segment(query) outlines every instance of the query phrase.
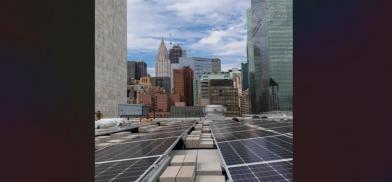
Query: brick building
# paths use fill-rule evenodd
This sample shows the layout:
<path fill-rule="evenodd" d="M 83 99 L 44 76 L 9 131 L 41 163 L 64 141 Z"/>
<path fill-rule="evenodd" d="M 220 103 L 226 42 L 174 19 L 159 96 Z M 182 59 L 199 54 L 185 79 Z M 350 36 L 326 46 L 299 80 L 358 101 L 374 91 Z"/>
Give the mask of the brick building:
<path fill-rule="evenodd" d="M 191 68 L 187 66 L 179 69 L 175 69 L 173 70 L 174 90 L 173 88 L 174 94 L 179 94 L 180 96 L 181 101 L 185 102 L 187 106 L 192 106 L 193 104 L 193 72 Z"/>

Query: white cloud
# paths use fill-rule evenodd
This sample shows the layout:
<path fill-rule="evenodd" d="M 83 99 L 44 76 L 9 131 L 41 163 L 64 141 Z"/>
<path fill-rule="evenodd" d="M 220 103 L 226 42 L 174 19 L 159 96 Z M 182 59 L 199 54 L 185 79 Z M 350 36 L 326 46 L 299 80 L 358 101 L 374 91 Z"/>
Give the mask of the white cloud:
<path fill-rule="evenodd" d="M 143 52 L 143 55 L 150 54 L 151 59 L 156 55 L 161 37 L 165 37 L 166 46 L 170 46 L 168 38 L 171 33 L 172 43 L 181 43 L 182 47 L 186 49 L 189 56 L 197 56 L 208 55 L 211 57 L 218 57 L 222 59 L 222 68 L 239 65 L 239 58 L 246 56 L 246 10 L 250 5 L 250 0 L 152 0 L 128 0 L 127 9 L 128 13 L 127 18 L 128 23 L 127 28 L 127 32 L 128 38 L 127 42 L 129 54 L 137 55 L 138 52 Z M 155 75 L 154 68 L 148 68 L 151 75 Z M 200 55 L 193 55 L 188 53 L 200 53 Z"/>
<path fill-rule="evenodd" d="M 198 22 L 209 22 L 209 24 L 219 22 L 230 20 L 229 16 L 237 16 L 241 13 L 244 12 L 249 5 L 250 1 L 248 0 L 240 0 L 242 1 L 234 0 L 179 0 L 174 3 L 167 6 L 167 10 L 175 11 L 179 16 L 183 17 L 187 20 Z"/>
<path fill-rule="evenodd" d="M 209 32 L 209 34 L 202 38 L 191 46 L 192 48 L 200 50 L 207 50 L 213 55 L 218 57 L 221 56 L 246 56 L 246 32 L 245 21 L 241 20 L 238 22 L 234 22 L 233 24 L 229 24 L 227 28 L 218 30 L 213 30 Z"/>

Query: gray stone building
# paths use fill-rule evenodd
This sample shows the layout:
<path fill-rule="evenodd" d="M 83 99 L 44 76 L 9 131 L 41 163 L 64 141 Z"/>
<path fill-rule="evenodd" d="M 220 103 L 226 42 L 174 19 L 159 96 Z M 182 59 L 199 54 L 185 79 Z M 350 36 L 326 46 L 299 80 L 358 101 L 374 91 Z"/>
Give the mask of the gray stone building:
<path fill-rule="evenodd" d="M 221 72 L 221 60 L 218 58 L 214 58 L 211 60 L 212 64 L 212 72 L 217 72 L 215 73 L 220 72 Z"/>
<path fill-rule="evenodd" d="M 127 89 L 127 11 L 127 0 L 96 0 L 95 3 L 95 111 L 101 111 L 104 117 L 118 117 L 118 104 L 127 104 L 127 97 L 126 93 Z"/>

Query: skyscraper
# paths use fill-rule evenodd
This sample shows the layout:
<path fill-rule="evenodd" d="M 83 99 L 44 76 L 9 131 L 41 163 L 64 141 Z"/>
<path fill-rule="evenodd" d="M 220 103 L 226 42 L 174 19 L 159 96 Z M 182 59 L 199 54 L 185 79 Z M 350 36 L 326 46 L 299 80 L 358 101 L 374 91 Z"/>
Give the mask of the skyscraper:
<path fill-rule="evenodd" d="M 221 72 L 221 60 L 218 58 L 214 58 L 211 60 L 212 64 L 212 72 Z"/>
<path fill-rule="evenodd" d="M 205 106 L 210 104 L 209 89 L 209 81 L 212 80 L 228 80 L 232 81 L 231 77 L 229 72 L 221 72 L 217 73 L 213 73 L 203 74 L 200 79 L 200 83 L 198 99 L 199 100 L 198 103 L 200 106 Z"/>
<path fill-rule="evenodd" d="M 248 74 L 249 74 L 248 69 L 248 63 L 241 63 L 242 77 L 242 89 L 243 91 L 247 89 L 248 89 L 249 85 Z"/>
<path fill-rule="evenodd" d="M 181 47 L 177 44 L 176 45 L 172 45 L 174 46 L 169 50 L 169 57 L 171 64 L 176 63 L 180 62 L 179 61 L 179 57 L 185 56 L 184 53 L 184 52 Z"/>
<path fill-rule="evenodd" d="M 159 77 L 171 77 L 171 73 L 170 66 L 171 66 L 170 61 L 168 54 L 168 52 L 164 42 L 163 38 L 162 38 L 158 51 L 158 53 L 156 57 L 156 76 Z"/>
<path fill-rule="evenodd" d="M 185 102 L 187 106 L 192 106 L 193 104 L 193 81 L 192 83 L 193 77 L 193 71 L 189 66 L 188 68 L 187 66 L 182 68 L 173 70 L 174 90 L 174 94 L 179 94 L 181 98 L 182 99 L 180 100 Z"/>
<path fill-rule="evenodd" d="M 132 79 L 140 80 L 141 77 L 147 77 L 147 64 L 145 62 L 141 61 L 129 61 L 127 62 L 128 78 L 128 82 Z"/>
<path fill-rule="evenodd" d="M 209 80 L 209 101 L 211 105 L 223 105 L 226 109 L 225 113 L 224 115 L 228 117 L 235 116 L 239 116 L 240 114 L 239 103 L 238 94 L 238 90 L 233 86 L 233 82 L 232 80 L 224 79 L 211 79 L 213 80 Z"/>
<path fill-rule="evenodd" d="M 251 106 L 252 113 L 256 113 L 273 110 L 291 110 L 292 106 L 292 0 L 266 0 L 262 1 L 258 0 L 251 0 L 251 8 L 247 11 L 248 29 L 248 37 L 247 42 L 249 70 L 249 86 Z"/>
<path fill-rule="evenodd" d="M 130 84 L 132 80 L 136 79 L 136 62 L 134 61 L 128 61 L 127 64 L 127 76 L 128 84 Z"/>
<path fill-rule="evenodd" d="M 153 85 L 161 87 L 166 90 L 165 91 L 165 92 L 170 94 L 171 92 L 171 86 L 170 77 L 153 77 L 154 79 Z"/>
<path fill-rule="evenodd" d="M 268 37 L 267 41 L 269 54 L 268 53 L 269 65 L 269 72 L 270 82 L 269 86 L 270 98 L 270 110 L 292 111 L 293 80 L 293 46 L 293 37 L 292 0 L 279 0 L 281 1 L 268 0 L 268 5 L 270 20 L 268 26 Z"/>
<path fill-rule="evenodd" d="M 137 62 L 136 63 L 136 72 L 135 79 L 139 80 L 141 77 L 145 77 L 149 76 L 147 74 L 147 64 L 143 61 L 139 61 Z"/>
<path fill-rule="evenodd" d="M 127 104 L 127 47 L 127 4 L 126 0 L 96 0 L 95 3 L 95 111 L 100 111 L 104 117 L 118 117 L 118 104 Z"/>
<path fill-rule="evenodd" d="M 192 69 L 194 74 L 193 81 L 193 86 L 194 90 L 193 95 L 193 100 L 195 105 L 198 105 L 198 94 L 200 82 L 200 78 L 202 74 L 214 72 L 220 72 L 220 67 L 221 69 L 220 63 L 220 59 L 218 58 L 210 59 L 212 58 L 191 57 L 180 57 L 179 59 L 179 63 L 175 64 L 172 64 L 172 69 L 179 68 L 186 66 L 188 66 Z M 172 86 L 174 85 L 173 83 Z"/>

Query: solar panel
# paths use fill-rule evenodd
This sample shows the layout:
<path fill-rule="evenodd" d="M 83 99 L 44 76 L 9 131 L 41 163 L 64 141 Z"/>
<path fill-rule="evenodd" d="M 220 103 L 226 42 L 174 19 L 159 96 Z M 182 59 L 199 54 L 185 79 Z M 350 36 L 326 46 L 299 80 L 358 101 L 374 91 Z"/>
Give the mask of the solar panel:
<path fill-rule="evenodd" d="M 151 140 L 158 139 L 169 138 L 181 136 L 185 131 L 169 131 L 171 132 L 159 133 L 151 133 L 135 134 L 132 135 L 138 135 L 134 138 L 124 140 L 124 142 L 131 142 L 136 141 Z"/>
<path fill-rule="evenodd" d="M 218 128 L 214 127 L 212 129 L 214 133 L 222 133 L 233 132 L 244 131 L 248 130 L 252 130 L 256 129 L 248 126 L 242 125 L 239 126 L 233 127 Z"/>
<path fill-rule="evenodd" d="M 96 164 L 95 167 L 95 182 L 106 182 L 111 181 L 115 182 L 124 181 L 135 181 L 153 164 L 157 161 L 158 157 L 151 157 L 149 158 L 148 158 L 128 160 L 117 162 L 113 162 L 100 164 Z"/>
<path fill-rule="evenodd" d="M 293 180 L 292 175 L 292 163 L 290 162 L 282 161 L 284 162 L 279 162 L 259 164 L 234 167 L 229 168 L 229 174 L 234 182 L 247 181 L 253 181 L 258 182 L 267 181 L 280 182 L 280 181 L 284 182 L 291 181 Z"/>
<path fill-rule="evenodd" d="M 172 138 L 168 138 L 152 140 L 123 143 L 109 146 L 101 150 L 95 151 L 95 161 L 98 162 L 116 160 L 143 157 L 148 156 L 161 155 L 165 153 L 173 144 L 179 137 L 174 137 Z"/>
<path fill-rule="evenodd" d="M 293 130 L 292 126 L 285 126 L 281 127 L 271 128 L 271 130 L 281 133 L 288 133 L 293 132 Z"/>
<path fill-rule="evenodd" d="M 270 121 L 260 122 L 252 121 L 254 122 L 249 122 L 250 124 L 265 128 L 274 128 L 286 126 L 292 126 L 292 123 L 287 122 L 275 121 Z"/>
<path fill-rule="evenodd" d="M 135 138 L 126 139 L 123 143 L 114 144 L 95 152 L 95 173 L 96 171 L 95 181 L 138 181 L 143 175 L 147 173 L 151 166 L 162 157 L 162 155 L 166 154 L 170 147 L 174 146 L 176 141 L 188 130 L 190 129 L 194 122 L 186 122 L 182 123 L 166 126 L 160 126 L 148 133 L 138 134 L 132 134 L 135 135 L 139 135 Z"/>
<path fill-rule="evenodd" d="M 259 137 L 272 136 L 277 134 L 272 132 L 254 129 L 251 130 L 243 131 L 227 133 L 217 133 L 216 135 L 215 131 L 213 131 L 214 137 L 217 142 L 221 142 L 234 140 L 238 140 L 252 138 Z"/>
<path fill-rule="evenodd" d="M 274 137 L 256 138 L 238 141 L 221 142 L 217 144 L 220 151 L 225 162 L 227 166 L 250 163 L 260 162 L 267 161 L 284 159 L 293 157 L 292 148 L 292 141 L 281 138 L 285 136 L 277 136 L 279 137 Z"/>
<path fill-rule="evenodd" d="M 213 127 L 221 128 L 219 127 L 228 127 L 243 126 L 244 124 L 245 123 L 237 122 L 228 122 L 226 123 L 215 123 L 214 122 Z"/>

